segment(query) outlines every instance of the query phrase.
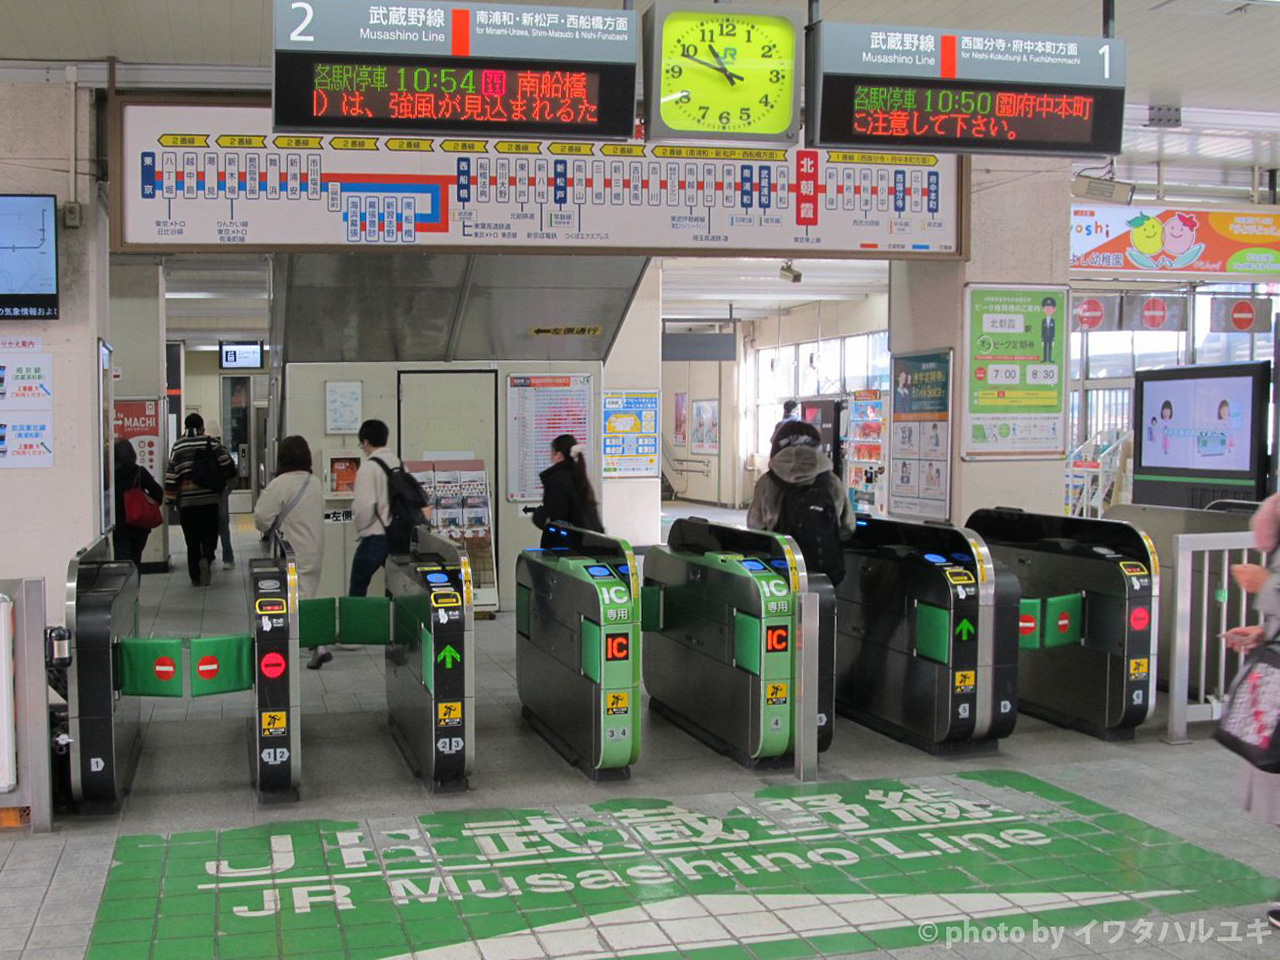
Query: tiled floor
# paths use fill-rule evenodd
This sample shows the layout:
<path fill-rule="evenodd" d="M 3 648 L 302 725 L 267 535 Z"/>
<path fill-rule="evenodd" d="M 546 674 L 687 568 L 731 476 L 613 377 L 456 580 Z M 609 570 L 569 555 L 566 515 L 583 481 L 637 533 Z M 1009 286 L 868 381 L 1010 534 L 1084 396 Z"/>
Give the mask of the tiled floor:
<path fill-rule="evenodd" d="M 133 792 L 118 817 L 61 820 L 53 837 L 0 836 L 0 960 L 79 960 L 93 936 L 92 960 L 252 960 L 259 957 L 467 960 L 632 957 L 767 960 L 806 956 L 1011 957 L 1239 958 L 1280 956 L 1280 936 L 1250 937 L 1246 927 L 1279 890 L 1280 831 L 1245 818 L 1234 801 L 1236 762 L 1197 729 L 1191 746 L 1165 746 L 1159 715 L 1129 744 L 1104 743 L 1026 718 L 994 757 L 935 759 L 841 719 L 820 771 L 826 786 L 796 790 L 789 774 L 751 772 L 711 753 L 656 716 L 644 715 L 642 756 L 629 781 L 595 785 L 570 768 L 519 719 L 512 618 L 477 623 L 477 752 L 471 792 L 433 796 L 410 777 L 387 731 L 381 650 L 341 650 L 323 671 L 303 671 L 303 798 L 295 805 L 258 808 L 248 785 L 247 694 L 197 701 L 155 701 Z M 182 636 L 244 631 L 247 559 L 257 554 L 256 537 L 237 533 L 237 569 L 216 571 L 210 589 L 191 589 L 180 554 L 173 573 L 142 578 L 143 632 Z M 967 849 L 946 850 L 929 838 L 982 831 L 998 805 L 1053 837 L 1043 851 Z M 914 788 L 954 793 L 962 804 L 928 794 L 952 819 L 907 822 L 884 806 L 884 794 Z M 511 835 L 537 821 L 542 848 L 510 867 L 476 837 Z M 711 865 L 678 875 L 668 847 L 693 825 L 699 831 L 681 855 L 686 863 L 716 857 L 727 878 Z M 774 842 L 783 874 L 741 869 Z M 679 824 L 683 833 L 627 834 L 638 822 Z M 294 858 L 271 874 L 272 836 Z M 938 943 L 922 947 L 923 924 L 933 924 Z M 451 900 L 449 878 L 464 885 Z"/>

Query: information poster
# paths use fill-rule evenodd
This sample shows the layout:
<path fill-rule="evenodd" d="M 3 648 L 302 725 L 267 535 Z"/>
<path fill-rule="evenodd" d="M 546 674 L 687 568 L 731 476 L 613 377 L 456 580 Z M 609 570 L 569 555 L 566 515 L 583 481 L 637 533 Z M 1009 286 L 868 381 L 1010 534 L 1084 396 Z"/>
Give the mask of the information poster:
<path fill-rule="evenodd" d="M 163 411 L 157 399 L 119 399 L 114 402 L 114 439 L 127 439 L 137 452 L 138 464 L 163 482 L 163 471 L 161 424 Z"/>
<path fill-rule="evenodd" d="M 688 392 L 679 392 L 674 395 L 674 421 L 672 439 L 672 445 L 679 447 L 687 446 L 688 413 Z"/>
<path fill-rule="evenodd" d="M 602 468 L 604 479 L 637 478 L 655 478 L 659 476 L 659 437 L 660 393 L 653 391 L 606 391 L 603 397 L 602 436 Z"/>
<path fill-rule="evenodd" d="M 326 433 L 333 435 L 357 435 L 362 419 L 362 381 L 326 381 Z"/>
<path fill-rule="evenodd" d="M 961 455 L 967 459 L 995 458 L 1006 459 L 1064 457 L 1066 449 L 1064 388 L 1067 287 L 991 286 L 966 286 L 965 339 L 966 356 L 962 372 L 965 394 Z"/>
<path fill-rule="evenodd" d="M 542 500 L 541 472 L 551 465 L 550 443 L 560 434 L 572 434 L 587 452 L 593 449 L 593 386 L 591 373 L 574 375 L 509 376 L 507 387 L 507 453 L 508 473 L 507 498 L 509 502 L 537 502 Z"/>
<path fill-rule="evenodd" d="M 53 355 L 38 352 L 39 341 L 33 338 L 6 338 L 4 350 L 0 351 L 0 468 L 45 468 L 53 466 Z"/>
<path fill-rule="evenodd" d="M 953 352 L 949 351 L 893 356 L 891 361 L 892 383 L 889 462 L 888 466 L 889 512 L 894 515 L 948 520 L 950 512 L 951 359 Z"/>
<path fill-rule="evenodd" d="M 693 401 L 693 423 L 690 450 L 692 454 L 711 455 L 719 455 L 720 437 L 719 400 Z"/>
<path fill-rule="evenodd" d="M 679 250 L 718 255 L 865 256 L 888 252 L 901 257 L 955 255 L 958 248 L 958 157 L 933 153 L 878 153 L 737 145 L 686 145 L 527 139 L 273 134 L 270 107 L 129 104 L 123 108 L 119 240 L 132 249 L 268 249 L 280 246 L 522 250 L 535 253 L 569 250 Z"/>

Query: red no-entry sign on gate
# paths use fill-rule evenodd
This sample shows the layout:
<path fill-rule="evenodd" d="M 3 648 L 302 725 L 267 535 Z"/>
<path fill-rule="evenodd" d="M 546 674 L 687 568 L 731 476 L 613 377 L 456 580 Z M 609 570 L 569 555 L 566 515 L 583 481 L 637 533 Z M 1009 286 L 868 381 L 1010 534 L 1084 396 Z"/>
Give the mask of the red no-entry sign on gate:
<path fill-rule="evenodd" d="M 1130 618 L 1130 624 L 1133 630 L 1145 630 L 1150 624 L 1150 611 L 1145 607 L 1136 607 L 1131 611 Z"/>
<path fill-rule="evenodd" d="M 167 656 L 161 656 L 156 659 L 154 666 L 154 672 L 157 678 L 162 681 L 166 681 L 170 680 L 176 676 L 176 666 L 174 660 Z"/>
<path fill-rule="evenodd" d="M 1029 615 L 1021 615 L 1019 621 L 1019 629 L 1020 635 L 1025 636 L 1033 634 L 1037 628 L 1037 622 L 1036 617 Z"/>
<path fill-rule="evenodd" d="M 275 652 L 271 652 L 263 656 L 260 666 L 262 674 L 269 679 L 275 679 L 281 676 L 285 672 L 286 664 L 285 658 L 280 654 Z"/>
<path fill-rule="evenodd" d="M 209 655 L 203 657 L 198 661 L 197 668 L 197 673 L 202 679 L 211 680 L 215 678 L 219 671 L 219 662 L 215 656 Z"/>
<path fill-rule="evenodd" d="M 1059 614 L 1057 621 L 1057 626 L 1060 633 L 1066 633 L 1070 630 L 1071 624 L 1071 619 L 1069 613 L 1063 612 Z"/>

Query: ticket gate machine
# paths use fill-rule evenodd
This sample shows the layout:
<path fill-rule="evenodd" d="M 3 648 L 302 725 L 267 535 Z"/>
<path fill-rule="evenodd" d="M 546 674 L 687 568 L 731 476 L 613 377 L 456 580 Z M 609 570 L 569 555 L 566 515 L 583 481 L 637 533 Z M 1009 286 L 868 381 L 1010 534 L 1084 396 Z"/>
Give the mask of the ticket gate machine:
<path fill-rule="evenodd" d="M 681 518 L 672 525 L 666 546 L 655 546 L 645 554 L 645 590 L 655 589 L 653 605 L 646 599 L 644 675 L 652 709 L 708 745 L 747 767 L 787 765 L 795 744 L 796 643 L 798 639 L 800 596 L 810 586 L 799 549 L 788 536 L 711 523 L 701 518 Z M 829 746 L 834 718 L 830 692 L 834 658 L 829 643 L 819 645 L 819 750 Z"/>
<path fill-rule="evenodd" d="M 546 528 L 564 545 L 523 551 L 517 561 L 517 685 L 526 721 L 566 759 L 594 780 L 626 779 L 640 754 L 640 582 L 634 553 L 627 541 L 553 522 Z"/>
<path fill-rule="evenodd" d="M 68 573 L 67 625 L 71 627 L 71 661 L 65 672 L 55 671 L 50 680 L 66 700 L 66 752 L 55 757 L 55 778 L 59 787 L 59 802 L 83 813 L 117 812 L 130 787 L 141 747 L 140 698 L 121 694 L 120 641 L 138 634 L 138 574 L 132 563 L 111 561 L 106 538 L 73 558 Z"/>
<path fill-rule="evenodd" d="M 386 585 L 392 599 L 393 630 L 386 652 L 385 678 L 390 724 L 395 738 L 412 771 L 434 792 L 448 792 L 467 789 L 475 754 L 474 592 L 469 555 L 457 542 L 420 526 L 416 529 L 409 553 L 390 556 L 386 566 Z"/>
<path fill-rule="evenodd" d="M 846 577 L 838 588 L 836 705 L 839 712 L 875 730 L 932 753 L 995 748 L 1014 728 L 1017 711 L 1017 580 L 1010 574 L 998 574 L 985 544 L 973 532 L 938 523 L 919 523 L 859 516 L 856 537 L 846 545 Z"/>
<path fill-rule="evenodd" d="M 249 724 L 253 745 L 252 774 L 259 801 L 263 805 L 297 801 L 300 797 L 302 762 L 302 717 L 298 619 L 299 615 L 296 564 L 290 549 L 281 538 L 277 557 L 250 560 L 249 572 L 252 595 L 252 624 L 256 670 L 254 680 L 257 709 Z"/>
<path fill-rule="evenodd" d="M 1159 567 L 1154 546 L 1145 533 L 1125 522 L 1027 513 L 1014 508 L 976 510 L 967 526 L 982 535 L 997 562 L 1016 575 L 1021 585 L 1018 686 L 1020 709 L 1032 715 L 1109 740 L 1133 739 L 1135 728 L 1148 718 L 1154 706 L 1156 677 L 1155 646 Z"/>

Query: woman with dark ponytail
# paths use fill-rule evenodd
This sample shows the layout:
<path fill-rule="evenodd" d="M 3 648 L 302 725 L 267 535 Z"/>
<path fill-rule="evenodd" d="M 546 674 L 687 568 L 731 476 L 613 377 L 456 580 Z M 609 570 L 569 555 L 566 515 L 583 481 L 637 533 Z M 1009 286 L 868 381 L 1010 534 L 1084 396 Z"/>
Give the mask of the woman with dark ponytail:
<path fill-rule="evenodd" d="M 602 532 L 603 528 L 599 517 L 597 501 L 588 476 L 582 448 L 572 434 L 563 434 L 556 437 L 551 444 L 552 465 L 539 474 L 544 490 L 543 504 L 533 512 L 533 523 L 543 530 L 542 545 L 544 549 L 556 545 L 546 531 L 547 522 L 559 521 L 575 527 Z"/>

